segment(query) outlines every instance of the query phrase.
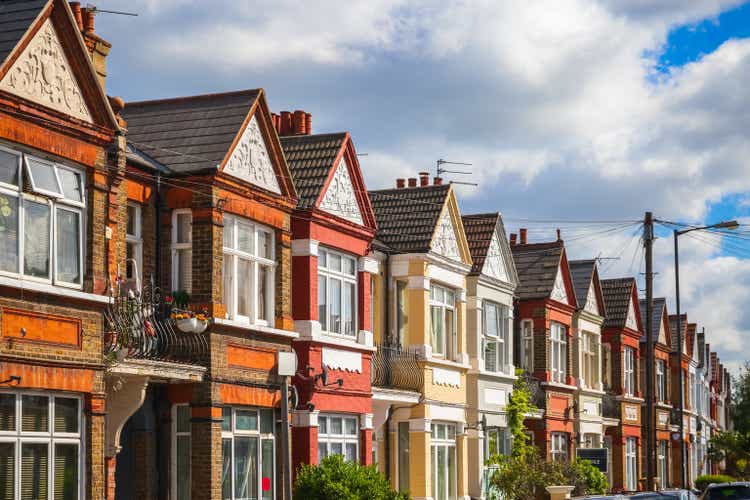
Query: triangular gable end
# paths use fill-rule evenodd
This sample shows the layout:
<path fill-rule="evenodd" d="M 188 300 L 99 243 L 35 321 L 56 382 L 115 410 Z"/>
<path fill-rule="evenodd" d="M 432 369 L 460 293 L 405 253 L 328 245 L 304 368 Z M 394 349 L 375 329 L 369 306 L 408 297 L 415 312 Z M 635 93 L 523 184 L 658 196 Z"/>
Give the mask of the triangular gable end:
<path fill-rule="evenodd" d="M 91 113 L 85 101 L 81 87 L 67 58 L 57 31 L 50 18 L 47 18 L 0 81 L 0 89 L 33 102 L 90 123 L 94 122 Z"/>
<path fill-rule="evenodd" d="M 506 265 L 505 260 L 497 229 L 496 227 L 490 242 L 482 271 L 482 273 L 486 275 L 504 282 L 510 282 L 510 276 Z"/>
<path fill-rule="evenodd" d="M 595 284 L 593 279 L 588 290 L 585 307 L 584 308 L 586 311 L 596 315 L 600 315 L 599 304 L 595 288 Z"/>
<path fill-rule="evenodd" d="M 349 171 L 349 165 L 345 158 L 342 157 L 327 188 L 319 205 L 322 210 L 360 225 L 364 225 L 364 221 L 362 215 Z"/>
<path fill-rule="evenodd" d="M 461 254 L 458 242 L 457 232 L 452 219 L 448 205 L 446 202 L 438 222 L 432 241 L 431 248 L 434 252 L 451 259 L 461 261 Z"/>
<path fill-rule="evenodd" d="M 562 270 L 560 266 L 558 266 L 557 274 L 555 280 L 551 294 L 551 298 L 559 302 L 567 304 L 569 303 L 568 295 L 562 273 Z"/>
<path fill-rule="evenodd" d="M 224 173 L 277 194 L 281 194 L 281 190 L 268 149 L 268 145 L 264 137 L 259 124 L 256 111 L 250 119 L 235 146 L 223 170 Z"/>
<path fill-rule="evenodd" d="M 625 326 L 635 331 L 639 331 L 638 322 L 635 313 L 634 301 L 633 301 L 632 296 L 629 302 L 628 312 L 626 318 L 626 322 Z"/>

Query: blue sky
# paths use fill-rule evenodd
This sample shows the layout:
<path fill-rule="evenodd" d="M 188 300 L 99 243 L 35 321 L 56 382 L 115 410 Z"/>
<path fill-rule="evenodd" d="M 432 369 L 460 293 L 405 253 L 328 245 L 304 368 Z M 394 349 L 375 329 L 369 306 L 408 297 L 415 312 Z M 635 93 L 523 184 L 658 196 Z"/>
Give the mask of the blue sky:
<path fill-rule="evenodd" d="M 139 12 L 139 18 L 100 14 L 96 31 L 114 44 L 108 60 L 108 92 L 127 101 L 260 87 L 265 87 L 272 110 L 303 109 L 312 113 L 314 132 L 351 131 L 369 188 L 392 186 L 395 179 L 434 169 L 437 158 L 469 162 L 478 187 L 458 189 L 463 212 L 502 211 L 511 230 L 528 224 L 532 240 L 549 239 L 560 226 L 572 257 L 620 256 L 603 266 L 608 277 L 638 274 L 642 265 L 633 227 L 613 226 L 616 230 L 603 232 L 590 223 L 567 224 L 563 221 L 625 221 L 641 218 L 647 209 L 662 219 L 701 223 L 743 217 L 750 224 L 750 92 L 750 5 L 736 0 L 545 0 L 435 2 L 430 0 L 334 0 L 304 3 L 293 0 L 215 0 L 210 4 L 197 0 L 107 0 L 101 8 Z M 725 245 L 687 236 L 681 246 L 683 308 L 707 330 L 722 358 L 734 367 L 744 360 L 743 349 L 750 337 L 750 313 L 743 314 L 750 297 L 750 236 Z M 673 297 L 672 246 L 666 232 L 655 247 L 658 294 Z"/>

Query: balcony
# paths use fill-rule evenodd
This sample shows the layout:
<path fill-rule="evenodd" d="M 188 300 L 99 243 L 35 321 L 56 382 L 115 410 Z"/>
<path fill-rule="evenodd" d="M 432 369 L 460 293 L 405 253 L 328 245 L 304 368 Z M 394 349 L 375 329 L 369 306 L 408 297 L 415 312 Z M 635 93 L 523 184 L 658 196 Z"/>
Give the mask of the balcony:
<path fill-rule="evenodd" d="M 200 365 L 204 363 L 208 349 L 208 338 L 206 333 L 184 332 L 185 326 L 181 324 L 182 330 L 177 325 L 178 320 L 172 319 L 173 306 L 172 301 L 162 296 L 160 289 L 152 284 L 148 284 L 141 290 L 128 290 L 118 285 L 116 293 L 111 297 L 105 312 L 105 328 L 104 351 L 108 364 L 115 364 L 128 360 L 142 360 L 195 365 Z"/>
<path fill-rule="evenodd" d="M 397 345 L 380 344 L 373 355 L 372 362 L 372 385 L 375 387 L 421 392 L 424 379 L 424 370 L 416 353 Z"/>

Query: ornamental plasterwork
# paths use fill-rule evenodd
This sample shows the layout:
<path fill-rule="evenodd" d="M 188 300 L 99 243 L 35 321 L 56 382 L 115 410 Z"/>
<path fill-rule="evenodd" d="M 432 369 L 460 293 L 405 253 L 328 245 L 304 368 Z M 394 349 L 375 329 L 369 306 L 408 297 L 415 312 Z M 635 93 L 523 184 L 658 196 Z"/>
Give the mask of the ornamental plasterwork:
<path fill-rule="evenodd" d="M 460 256 L 457 238 L 447 206 L 443 212 L 440 219 L 432 241 L 431 249 L 435 252 L 446 257 L 451 258 L 456 260 L 460 260 Z"/>
<path fill-rule="evenodd" d="M 595 292 L 593 282 L 589 289 L 587 295 L 586 303 L 584 309 L 588 312 L 598 315 L 599 313 L 599 309 L 597 297 Z"/>
<path fill-rule="evenodd" d="M 0 89 L 90 123 L 92 119 L 82 94 L 51 21 L 47 19 L 4 77 L 0 83 Z"/>
<path fill-rule="evenodd" d="M 275 193 L 281 194 L 280 187 L 263 137 L 256 117 L 253 116 L 244 131 L 223 171 L 228 174 Z"/>
<path fill-rule="evenodd" d="M 510 281 L 505 264 L 504 258 L 497 233 L 494 232 L 485 259 L 483 273 L 494 278 L 506 282 Z"/>
<path fill-rule="evenodd" d="M 561 271 L 558 266 L 558 270 L 551 295 L 551 299 L 564 303 L 568 303 L 568 299 Z"/>
<path fill-rule="evenodd" d="M 629 305 L 627 317 L 626 322 L 626 327 L 630 328 L 637 331 L 638 327 L 637 322 L 635 316 L 635 312 L 632 300 L 631 298 Z"/>
<path fill-rule="evenodd" d="M 320 204 L 321 209 L 348 220 L 361 225 L 363 224 L 363 220 L 352 182 L 348 170 L 346 162 L 343 158 L 338 166 Z"/>

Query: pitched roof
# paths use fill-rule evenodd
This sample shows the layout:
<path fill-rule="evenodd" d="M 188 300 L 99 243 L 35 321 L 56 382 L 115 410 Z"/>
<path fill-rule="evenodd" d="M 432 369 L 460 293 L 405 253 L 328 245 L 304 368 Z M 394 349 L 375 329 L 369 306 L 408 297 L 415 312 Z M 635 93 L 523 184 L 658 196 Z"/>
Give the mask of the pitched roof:
<path fill-rule="evenodd" d="M 47 4 L 48 0 L 2 0 L 0 3 L 0 63 L 4 62 L 16 46 L 21 40 L 31 25 Z"/>
<path fill-rule="evenodd" d="M 632 291 L 635 284 L 634 278 L 622 278 L 601 280 L 601 284 L 605 306 L 606 316 L 604 327 L 610 327 L 621 328 L 625 327 L 626 322 L 632 296 Z"/>
<path fill-rule="evenodd" d="M 677 326 L 677 315 L 670 315 L 669 318 L 670 330 L 676 334 L 671 336 L 671 346 L 672 350 L 676 352 L 679 346 L 677 342 L 677 335 L 678 331 Z M 680 316 L 681 320 L 680 323 L 683 342 L 687 339 L 687 314 L 681 314 Z"/>
<path fill-rule="evenodd" d="M 516 295 L 521 299 L 545 298 L 551 295 L 557 275 L 558 269 L 561 263 L 564 246 L 563 241 L 554 241 L 556 242 L 511 245 L 511 249 L 519 279 L 519 285 L 516 289 Z"/>
<path fill-rule="evenodd" d="M 654 343 L 658 342 L 659 334 L 663 319 L 663 315 L 666 305 L 666 299 L 662 297 L 653 299 L 653 304 L 651 332 Z M 644 331 L 643 335 L 641 337 L 640 342 L 646 342 L 647 338 L 645 333 L 647 317 L 647 302 L 644 298 L 639 301 L 641 320 Z"/>
<path fill-rule="evenodd" d="M 347 133 L 285 136 L 280 139 L 299 197 L 298 208 L 303 209 L 311 208 L 319 196 L 335 160 L 344 144 Z"/>
<path fill-rule="evenodd" d="M 580 308 L 585 307 L 588 297 L 588 293 L 592 280 L 594 271 L 596 267 L 596 259 L 588 259 L 586 260 L 579 260 L 569 261 L 569 266 L 576 298 Z"/>
<path fill-rule="evenodd" d="M 478 274 L 482 272 L 485 260 L 500 217 L 500 213 L 488 213 L 484 214 L 474 214 L 462 216 L 462 220 L 469 247 L 473 262 L 471 274 Z"/>
<path fill-rule="evenodd" d="M 211 94 L 160 100 L 127 103 L 121 114 L 127 122 L 129 142 L 158 162 L 177 173 L 184 173 L 215 169 L 221 163 L 231 146 L 251 108 L 261 93 L 259 89 L 217 94 Z"/>
<path fill-rule="evenodd" d="M 367 191 L 375 213 L 378 230 L 375 236 L 394 251 L 401 253 L 425 253 L 429 251 L 437 223 L 450 191 L 450 184 L 444 184 L 410 188 L 402 188 L 372 191 Z"/>
<path fill-rule="evenodd" d="M 693 323 L 689 323 L 687 326 L 686 345 L 686 354 L 691 358 L 695 359 L 695 352 L 694 354 L 695 346 L 695 340 L 697 329 L 697 324 Z"/>

